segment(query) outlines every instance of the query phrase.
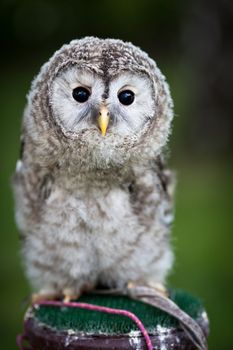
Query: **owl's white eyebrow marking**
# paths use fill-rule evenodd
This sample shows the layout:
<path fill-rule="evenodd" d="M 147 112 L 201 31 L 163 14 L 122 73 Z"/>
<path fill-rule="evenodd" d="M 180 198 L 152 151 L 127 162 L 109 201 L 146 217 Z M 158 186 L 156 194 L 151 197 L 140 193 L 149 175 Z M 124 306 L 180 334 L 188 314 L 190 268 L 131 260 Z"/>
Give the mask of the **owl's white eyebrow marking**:
<path fill-rule="evenodd" d="M 126 90 L 130 90 L 136 94 L 138 93 L 138 92 L 137 88 L 131 85 L 127 84 L 124 85 L 124 86 L 119 89 L 118 93 L 120 93 L 122 91 L 128 89 Z"/>
<path fill-rule="evenodd" d="M 73 83 L 70 84 L 70 88 L 73 89 L 74 89 L 80 86 L 84 87 L 91 91 L 91 86 L 89 86 L 87 85 L 82 83 L 82 82 L 77 80 L 77 82 Z"/>
<path fill-rule="evenodd" d="M 85 87 L 89 89 L 92 87 L 96 79 L 96 75 L 93 72 L 89 71 L 85 71 L 77 69 L 78 70 L 72 70 L 68 75 L 69 86 L 73 89 L 80 85 Z"/>

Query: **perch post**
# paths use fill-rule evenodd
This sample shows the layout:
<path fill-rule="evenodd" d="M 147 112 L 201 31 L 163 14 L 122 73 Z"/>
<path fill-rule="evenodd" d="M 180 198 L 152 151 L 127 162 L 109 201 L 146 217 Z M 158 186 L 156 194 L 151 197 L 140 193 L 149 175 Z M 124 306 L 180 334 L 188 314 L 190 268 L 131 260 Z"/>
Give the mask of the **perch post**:
<path fill-rule="evenodd" d="M 21 345 L 21 349 L 44 350 L 85 350 L 92 349 L 115 350 L 122 349 L 147 350 L 148 346 L 137 325 L 133 320 L 124 316 L 79 308 L 72 308 L 64 306 L 40 305 L 34 305 L 27 310 L 24 322 L 24 335 L 17 340 Z M 192 350 L 196 349 L 176 320 L 164 312 L 144 303 L 130 299 L 125 296 L 115 296 L 92 294 L 85 294 L 77 302 L 108 307 L 116 309 L 127 310 L 135 314 L 141 321 L 145 327 L 149 335 L 153 345 L 153 349 Z M 208 333 L 208 320 L 203 306 L 200 301 L 183 291 L 170 290 L 170 298 L 176 302 L 182 309 L 198 322 L 206 336 Z"/>

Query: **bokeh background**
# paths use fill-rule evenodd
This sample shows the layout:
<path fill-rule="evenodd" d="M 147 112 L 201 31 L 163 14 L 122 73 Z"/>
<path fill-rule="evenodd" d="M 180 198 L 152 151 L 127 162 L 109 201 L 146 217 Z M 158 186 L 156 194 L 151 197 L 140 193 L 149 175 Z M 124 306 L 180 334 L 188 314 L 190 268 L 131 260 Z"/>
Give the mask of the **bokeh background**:
<path fill-rule="evenodd" d="M 132 42 L 146 50 L 157 62 L 169 81 L 175 104 L 175 116 L 173 132 L 170 143 L 170 164 L 177 172 L 178 182 L 176 198 L 176 219 L 173 232 L 173 243 L 176 255 L 176 263 L 169 282 L 173 286 L 185 289 L 203 300 L 209 315 L 211 326 L 209 341 L 210 349 L 230 349 L 232 345 L 233 303 L 232 291 L 233 285 L 233 272 L 232 259 L 233 255 L 232 206 L 233 191 L 232 187 L 233 105 L 233 75 L 232 71 L 233 53 L 233 2 L 229 0 L 180 0 L 172 1 L 166 0 L 68 1 L 37 0 L 33 1 L 1 0 L 0 8 L 1 62 L 0 106 L 1 110 L 0 157 L 0 221 L 1 225 L 0 244 L 0 269 L 1 283 L 0 294 L 1 308 L 0 329 L 1 349 L 10 350 L 16 349 L 14 336 L 22 329 L 22 319 L 25 308 L 23 301 L 30 293 L 20 263 L 18 233 L 13 218 L 13 203 L 10 185 L 10 177 L 14 169 L 19 151 L 19 141 L 21 118 L 31 80 L 37 73 L 40 67 L 62 44 L 87 35 L 121 38 Z"/>

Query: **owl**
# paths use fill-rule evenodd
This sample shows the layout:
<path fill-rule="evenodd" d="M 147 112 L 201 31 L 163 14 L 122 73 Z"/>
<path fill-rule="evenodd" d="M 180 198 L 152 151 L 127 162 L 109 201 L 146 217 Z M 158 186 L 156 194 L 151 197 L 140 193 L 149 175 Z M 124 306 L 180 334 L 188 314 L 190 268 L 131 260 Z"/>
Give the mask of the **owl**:
<path fill-rule="evenodd" d="M 21 157 L 17 162 L 13 180 L 16 219 L 21 235 L 22 255 L 27 276 L 37 297 L 47 298 L 64 297 L 66 301 L 75 298 L 85 291 L 93 289 L 99 285 L 109 288 L 124 288 L 128 283 L 165 284 L 167 275 L 172 266 L 173 256 L 170 241 L 170 231 L 173 215 L 173 176 L 164 163 L 164 156 L 173 117 L 173 105 L 168 85 L 156 64 L 147 54 L 133 44 L 114 39 L 101 39 L 94 37 L 87 37 L 62 46 L 43 66 L 32 84 L 24 114 L 21 137 Z"/>

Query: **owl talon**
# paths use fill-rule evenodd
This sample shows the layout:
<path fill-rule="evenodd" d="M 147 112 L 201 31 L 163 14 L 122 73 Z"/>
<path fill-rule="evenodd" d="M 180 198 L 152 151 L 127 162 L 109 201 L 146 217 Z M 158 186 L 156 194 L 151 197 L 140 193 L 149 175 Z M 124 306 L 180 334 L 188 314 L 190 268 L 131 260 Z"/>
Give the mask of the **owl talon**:
<path fill-rule="evenodd" d="M 48 300 L 54 300 L 58 298 L 58 295 L 57 294 L 47 293 L 42 293 L 38 292 L 40 293 L 33 293 L 31 297 L 31 302 L 32 304 L 36 304 L 36 303 Z"/>
<path fill-rule="evenodd" d="M 141 281 L 137 281 L 135 282 L 131 281 L 127 283 L 127 289 L 132 289 L 138 286 L 142 286 L 149 287 L 153 289 L 162 296 L 164 297 L 168 297 L 169 295 L 167 288 L 161 283 L 154 282 L 150 282 L 144 283 Z"/>
<path fill-rule="evenodd" d="M 165 297 L 168 297 L 169 295 L 169 293 L 167 289 L 162 283 L 150 282 L 149 281 L 148 286 L 149 286 L 154 289 L 160 294 Z"/>
<path fill-rule="evenodd" d="M 67 288 L 68 289 L 64 289 L 63 294 L 63 302 L 65 303 L 69 303 L 69 302 L 77 300 L 79 296 L 78 294 L 73 292 L 72 290 Z"/>

